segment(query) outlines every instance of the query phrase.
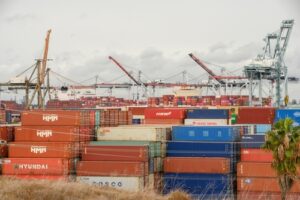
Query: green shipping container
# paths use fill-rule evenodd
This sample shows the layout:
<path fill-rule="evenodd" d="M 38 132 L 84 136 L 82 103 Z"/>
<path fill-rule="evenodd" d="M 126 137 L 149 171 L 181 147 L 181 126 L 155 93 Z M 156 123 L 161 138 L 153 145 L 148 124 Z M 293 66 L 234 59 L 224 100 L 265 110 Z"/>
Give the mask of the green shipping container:
<path fill-rule="evenodd" d="M 166 153 L 166 144 L 161 142 L 140 141 L 91 141 L 90 144 L 92 145 L 111 146 L 145 146 L 145 145 L 149 146 L 149 149 L 150 157 L 165 157 Z"/>

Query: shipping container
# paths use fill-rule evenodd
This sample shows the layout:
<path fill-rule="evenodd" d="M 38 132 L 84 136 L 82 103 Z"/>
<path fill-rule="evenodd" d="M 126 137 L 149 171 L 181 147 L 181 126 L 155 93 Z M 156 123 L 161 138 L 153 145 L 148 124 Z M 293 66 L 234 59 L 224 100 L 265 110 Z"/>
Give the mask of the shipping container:
<path fill-rule="evenodd" d="M 300 124 L 300 109 L 277 109 L 275 113 L 276 113 L 275 116 L 275 122 L 279 121 L 281 119 L 290 118 L 294 121 L 293 125 L 295 126 L 299 126 Z"/>
<path fill-rule="evenodd" d="M 107 146 L 148 146 L 149 150 L 149 157 L 165 157 L 166 153 L 166 147 L 165 143 L 160 142 L 142 141 L 92 141 L 88 144 L 92 145 Z"/>
<path fill-rule="evenodd" d="M 244 135 L 242 136 L 241 137 L 241 148 L 256 148 L 258 149 L 262 147 L 262 146 L 265 142 L 265 135 Z"/>
<path fill-rule="evenodd" d="M 273 125 L 267 124 L 260 124 L 259 126 L 259 124 L 255 126 L 256 130 L 255 129 L 256 134 L 260 134 L 264 135 L 269 131 L 271 130 L 272 126 Z"/>
<path fill-rule="evenodd" d="M 103 146 L 95 145 L 93 146 L 89 145 L 84 148 L 84 149 L 82 153 L 82 160 L 85 161 L 95 161 L 99 160 L 106 161 L 140 161 L 147 162 L 149 158 L 148 157 L 148 146 Z"/>
<path fill-rule="evenodd" d="M 132 115 L 140 115 L 144 116 L 145 110 L 147 107 L 128 107 L 128 110 L 132 112 Z"/>
<path fill-rule="evenodd" d="M 113 127 L 99 128 L 97 131 L 97 140 L 128 140 L 147 141 L 162 141 L 169 140 L 170 136 L 166 128 L 162 128 L 142 127 L 137 127 L 131 126 L 133 127 Z"/>
<path fill-rule="evenodd" d="M 168 142 L 167 143 L 167 156 L 170 157 L 222 157 L 231 158 L 235 157 L 237 152 L 236 149 L 236 143 L 228 142 L 204 142 L 196 141 L 198 142 L 190 141 L 185 142 L 181 141 L 170 141 Z"/>
<path fill-rule="evenodd" d="M 8 156 L 8 145 L 7 145 L 6 141 L 2 140 L 0 140 L 0 158 L 4 158 Z M 1 173 L 1 169 L 0 167 L 0 171 Z"/>
<path fill-rule="evenodd" d="M 256 107 L 240 107 L 238 113 L 237 124 L 271 124 L 274 122 L 275 112 L 275 108 Z"/>
<path fill-rule="evenodd" d="M 71 175 L 4 175 L 2 176 L 9 177 L 18 179 L 33 180 L 41 180 L 58 181 L 64 181 L 68 182 L 70 181 L 74 181 L 75 177 Z"/>
<path fill-rule="evenodd" d="M 14 142 L 9 144 L 9 157 L 12 158 L 73 158 L 77 156 L 78 154 L 79 148 L 80 147 L 73 143 L 61 142 Z"/>
<path fill-rule="evenodd" d="M 188 109 L 187 112 L 187 118 L 190 119 L 228 119 L 229 117 L 229 110 L 225 109 Z"/>
<path fill-rule="evenodd" d="M 203 127 L 197 126 L 174 126 L 172 129 L 172 140 L 181 141 L 200 141 L 198 140 L 205 141 L 234 141 L 238 139 L 239 135 L 239 129 L 238 127 L 228 126 L 201 126 Z"/>
<path fill-rule="evenodd" d="M 15 127 L 7 127 L 5 124 L 4 126 L 0 126 L 0 140 L 3 140 L 9 142 L 13 141 L 13 137 L 15 135 L 13 134 L 14 130 Z"/>
<path fill-rule="evenodd" d="M 79 130 L 78 126 L 22 126 L 20 127 L 16 127 L 15 130 L 15 141 L 19 142 L 19 141 L 44 142 L 78 142 L 79 140 Z"/>
<path fill-rule="evenodd" d="M 148 175 L 149 171 L 148 172 L 149 167 L 147 162 L 140 162 L 118 161 L 79 161 L 76 170 L 77 175 L 80 176 L 144 176 Z"/>
<path fill-rule="evenodd" d="M 184 122 L 185 125 L 190 126 L 224 126 L 228 125 L 228 119 L 185 119 Z"/>
<path fill-rule="evenodd" d="M 282 200 L 281 195 L 281 193 L 277 192 L 264 192 L 266 191 L 260 192 L 255 192 L 243 191 L 239 191 L 237 194 L 237 200 L 253 199 L 262 200 Z M 299 196 L 300 194 L 298 193 L 287 193 L 286 199 L 289 200 L 299 200 L 300 197 Z"/>
<path fill-rule="evenodd" d="M 279 178 L 267 178 L 249 177 L 238 177 L 237 180 L 237 190 L 240 191 L 259 192 L 263 192 L 261 191 L 268 192 L 279 192 L 281 191 L 279 186 L 278 179 Z M 295 181 L 290 190 L 288 191 L 292 193 L 295 192 L 300 193 L 300 183 L 299 181 Z"/>
<path fill-rule="evenodd" d="M 23 111 L 21 117 L 22 121 L 22 126 L 79 126 L 80 124 L 80 112 L 78 111 L 55 110 L 54 110 L 36 110 L 32 111 Z"/>
<path fill-rule="evenodd" d="M 184 124 L 184 120 L 182 119 L 145 119 L 144 122 L 146 124 L 150 124 L 154 125 L 158 124 L 171 125 L 180 125 Z"/>
<path fill-rule="evenodd" d="M 143 191 L 145 182 L 144 177 L 126 177 L 106 176 L 77 176 L 76 180 L 79 182 L 84 183 L 91 185 L 103 187 L 109 187 L 135 192 Z"/>
<path fill-rule="evenodd" d="M 2 160 L 2 174 L 5 175 L 67 175 L 71 173 L 74 169 L 74 160 L 58 158 L 8 158 Z"/>
<path fill-rule="evenodd" d="M 242 177 L 258 177 L 273 178 L 277 177 L 277 175 L 276 171 L 272 168 L 272 164 L 267 162 L 268 163 L 248 162 L 239 162 L 237 165 L 237 176 Z"/>
<path fill-rule="evenodd" d="M 186 110 L 185 109 L 175 108 L 146 108 L 144 112 L 145 118 L 146 119 L 184 119 L 186 114 Z"/>
<path fill-rule="evenodd" d="M 217 199 L 221 197 L 223 199 L 233 199 L 234 191 L 233 179 L 232 175 L 214 174 L 193 174 L 171 173 L 167 173 L 163 175 L 164 189 L 163 193 L 168 193 L 171 191 L 178 189 L 182 190 L 188 193 L 194 195 L 198 199 Z"/>
<path fill-rule="evenodd" d="M 231 172 L 230 159 L 226 158 L 217 158 L 197 157 L 166 157 L 164 160 L 164 172 L 169 173 L 196 173 L 217 174 L 224 174 L 229 173 Z"/>
<path fill-rule="evenodd" d="M 272 162 L 273 160 L 273 156 L 272 152 L 264 149 L 246 148 L 242 148 L 241 151 L 241 161 L 250 162 Z"/>

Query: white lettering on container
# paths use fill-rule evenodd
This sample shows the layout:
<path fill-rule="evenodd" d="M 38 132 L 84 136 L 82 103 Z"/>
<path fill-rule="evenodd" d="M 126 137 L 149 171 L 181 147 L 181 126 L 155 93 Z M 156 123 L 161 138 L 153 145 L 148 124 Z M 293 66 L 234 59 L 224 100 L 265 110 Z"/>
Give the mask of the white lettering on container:
<path fill-rule="evenodd" d="M 37 130 L 36 135 L 39 137 L 43 137 L 41 138 L 47 137 L 51 137 L 52 135 L 52 130 Z"/>
<path fill-rule="evenodd" d="M 31 146 L 31 152 L 37 154 L 41 154 L 46 152 L 47 151 L 47 147 L 45 146 Z"/>
<path fill-rule="evenodd" d="M 169 116 L 173 113 L 171 112 L 158 112 L 157 111 L 156 116 Z"/>
<path fill-rule="evenodd" d="M 39 170 L 41 169 L 45 170 L 43 169 L 48 169 L 48 164 L 20 164 L 16 165 L 16 168 L 19 169 L 28 169 L 32 170 L 30 169 L 35 169 Z"/>
<path fill-rule="evenodd" d="M 51 122 L 49 121 L 53 122 L 58 120 L 58 115 L 56 114 L 43 114 L 43 121 L 44 121 Z"/>

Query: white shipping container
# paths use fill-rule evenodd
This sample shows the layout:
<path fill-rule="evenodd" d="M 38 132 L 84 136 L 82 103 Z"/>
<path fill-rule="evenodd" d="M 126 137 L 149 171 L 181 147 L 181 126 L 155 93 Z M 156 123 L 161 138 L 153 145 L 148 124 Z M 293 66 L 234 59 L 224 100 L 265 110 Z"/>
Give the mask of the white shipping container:
<path fill-rule="evenodd" d="M 228 125 L 228 119 L 185 119 L 185 123 L 184 123 L 185 125 L 194 126 L 221 126 Z"/>
<path fill-rule="evenodd" d="M 132 118 L 135 119 L 145 119 L 145 116 L 143 115 L 133 115 Z"/>
<path fill-rule="evenodd" d="M 144 189 L 145 181 L 144 177 L 121 177 L 101 176 L 77 176 L 76 180 L 79 182 L 102 187 L 111 187 L 113 188 L 136 192 Z"/>
<path fill-rule="evenodd" d="M 170 139 L 170 133 L 167 128 L 144 127 L 142 125 L 141 127 L 137 126 L 131 126 L 129 127 L 111 127 L 99 128 L 97 131 L 97 139 L 98 141 L 105 140 L 125 140 L 144 141 L 165 141 Z"/>

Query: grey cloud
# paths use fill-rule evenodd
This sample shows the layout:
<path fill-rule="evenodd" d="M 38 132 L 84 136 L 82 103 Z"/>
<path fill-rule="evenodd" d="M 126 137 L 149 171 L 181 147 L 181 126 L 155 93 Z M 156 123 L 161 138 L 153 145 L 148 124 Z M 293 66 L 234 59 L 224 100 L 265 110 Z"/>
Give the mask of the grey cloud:
<path fill-rule="evenodd" d="M 36 19 L 36 18 L 37 17 L 32 14 L 16 14 L 5 18 L 5 21 L 8 22 L 14 22 L 27 20 L 31 20 Z"/>

